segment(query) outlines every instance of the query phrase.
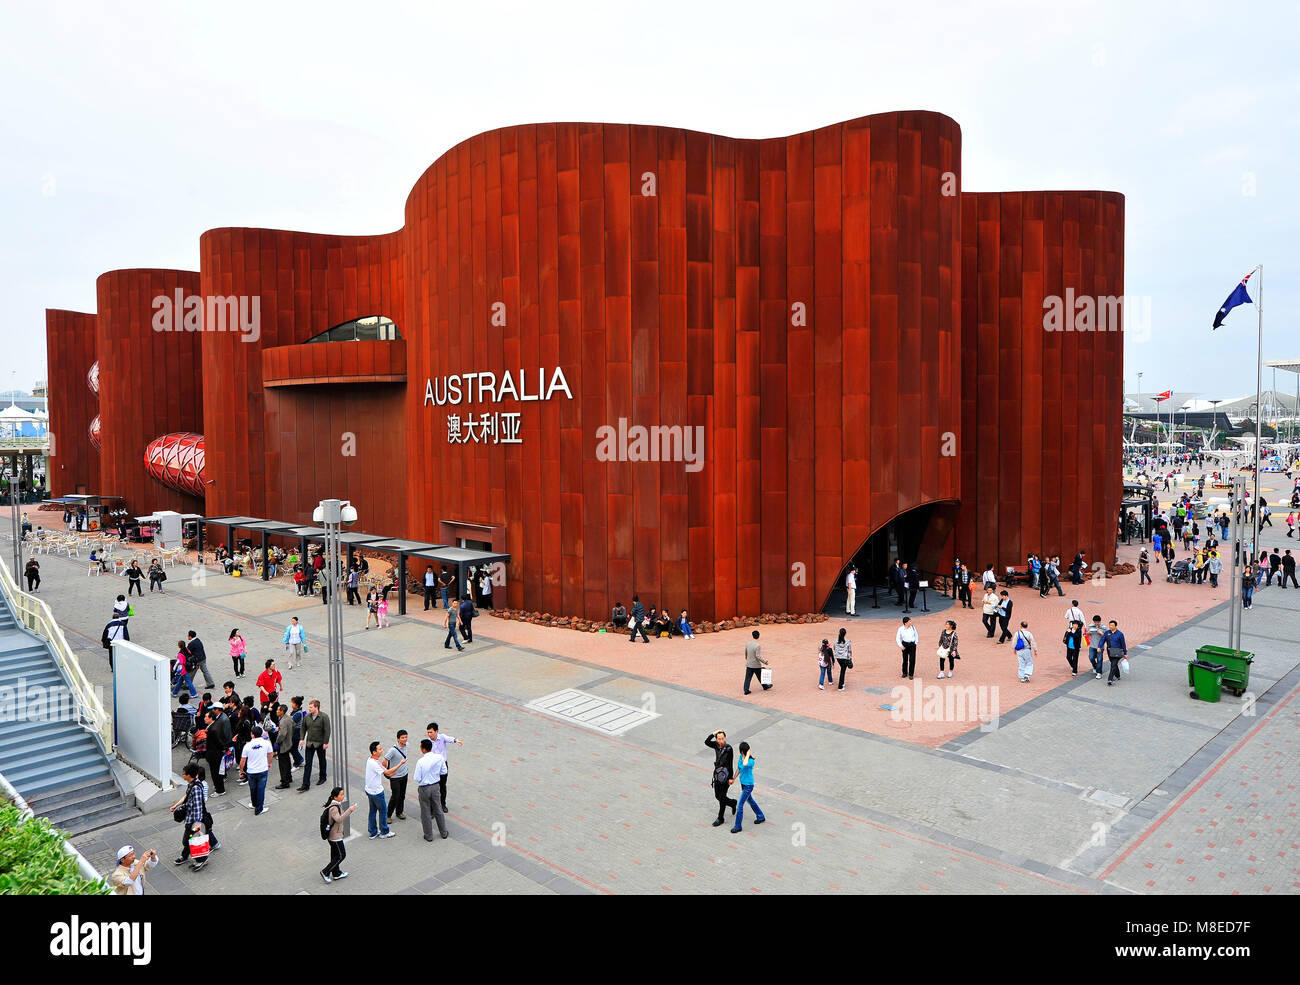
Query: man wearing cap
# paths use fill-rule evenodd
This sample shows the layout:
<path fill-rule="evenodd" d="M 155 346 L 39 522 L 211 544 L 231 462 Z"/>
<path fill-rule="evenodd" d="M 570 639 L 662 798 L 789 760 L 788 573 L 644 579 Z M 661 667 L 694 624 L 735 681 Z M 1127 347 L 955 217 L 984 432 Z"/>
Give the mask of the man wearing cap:
<path fill-rule="evenodd" d="M 138 857 L 132 845 L 125 845 L 118 850 L 117 855 L 118 864 L 110 877 L 109 882 L 115 895 L 144 895 L 145 871 L 159 864 L 156 850 L 147 850 Z"/>

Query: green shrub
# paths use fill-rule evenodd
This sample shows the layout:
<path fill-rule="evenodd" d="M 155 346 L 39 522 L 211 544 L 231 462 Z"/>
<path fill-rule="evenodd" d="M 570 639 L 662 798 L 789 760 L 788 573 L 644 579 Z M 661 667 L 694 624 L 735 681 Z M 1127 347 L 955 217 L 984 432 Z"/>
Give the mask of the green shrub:
<path fill-rule="evenodd" d="M 0 895 L 105 895 L 110 891 L 103 883 L 90 881 L 80 875 L 76 859 L 64 850 L 65 837 L 44 818 L 24 819 L 18 808 L 8 803 L 0 803 Z"/>

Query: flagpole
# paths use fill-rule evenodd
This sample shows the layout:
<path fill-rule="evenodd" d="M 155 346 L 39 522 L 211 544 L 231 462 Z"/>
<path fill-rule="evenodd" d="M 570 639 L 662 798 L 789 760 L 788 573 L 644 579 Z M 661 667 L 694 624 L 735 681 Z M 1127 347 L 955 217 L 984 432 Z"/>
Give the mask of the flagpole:
<path fill-rule="evenodd" d="M 1252 564 L 1258 551 L 1259 526 L 1260 522 L 1259 490 L 1261 459 L 1262 419 L 1262 263 L 1256 268 L 1259 273 L 1256 304 L 1258 320 L 1257 363 L 1256 428 L 1254 482 L 1252 508 Z"/>

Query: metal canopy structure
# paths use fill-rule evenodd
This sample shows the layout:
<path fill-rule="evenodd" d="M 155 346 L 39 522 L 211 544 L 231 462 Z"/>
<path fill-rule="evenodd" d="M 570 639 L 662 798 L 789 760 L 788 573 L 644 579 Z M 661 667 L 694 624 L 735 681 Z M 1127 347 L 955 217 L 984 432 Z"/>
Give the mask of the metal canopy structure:
<path fill-rule="evenodd" d="M 422 542 L 400 539 L 389 539 L 378 542 L 365 544 L 367 549 L 386 553 L 394 553 L 398 556 L 397 571 L 397 582 L 399 589 L 398 610 L 401 615 L 406 614 L 406 570 L 408 557 L 418 552 L 444 546 Z"/>
<path fill-rule="evenodd" d="M 509 554 L 494 552 L 488 552 L 453 546 L 436 546 L 426 550 L 411 552 L 410 557 L 425 559 L 443 564 L 455 565 L 457 572 L 457 594 L 462 598 L 466 593 L 466 567 L 481 567 L 501 561 L 507 562 L 511 559 Z"/>

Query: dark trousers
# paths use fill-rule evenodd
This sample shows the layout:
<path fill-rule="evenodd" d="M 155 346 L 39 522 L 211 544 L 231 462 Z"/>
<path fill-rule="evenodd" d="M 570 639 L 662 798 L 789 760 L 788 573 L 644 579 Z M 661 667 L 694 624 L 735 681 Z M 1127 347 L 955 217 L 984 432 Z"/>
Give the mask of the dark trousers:
<path fill-rule="evenodd" d="M 917 643 L 904 642 L 902 645 L 901 658 L 902 675 L 910 678 L 914 676 L 917 648 Z"/>
<path fill-rule="evenodd" d="M 243 675 L 245 671 L 245 659 L 242 655 L 240 656 L 232 657 L 232 667 L 234 675 Z"/>
<path fill-rule="evenodd" d="M 734 812 L 737 806 L 737 801 L 728 796 L 729 785 L 726 783 L 721 783 L 714 781 L 713 785 L 715 796 L 718 802 L 719 807 L 718 812 L 718 821 L 723 820 L 726 808 L 730 807 Z"/>
<path fill-rule="evenodd" d="M 359 604 L 360 602 L 359 592 L 358 588 L 351 586 L 347 586 L 347 604 L 350 605 Z"/>
<path fill-rule="evenodd" d="M 128 580 L 128 591 L 127 595 L 129 596 L 133 590 L 137 594 L 143 596 L 142 583 L 140 579 L 130 578 Z"/>
<path fill-rule="evenodd" d="M 964 607 L 973 608 L 969 583 L 960 586 L 958 593 L 958 600 Z"/>
<path fill-rule="evenodd" d="M 993 638 L 995 634 L 997 619 L 996 614 L 982 614 L 982 621 L 987 632 L 987 638 Z"/>
<path fill-rule="evenodd" d="M 181 824 L 182 834 L 182 848 L 180 857 L 187 860 L 190 856 L 189 839 L 192 833 L 193 824 L 187 821 Z M 205 808 L 205 815 L 203 824 L 205 832 L 209 837 L 209 851 L 219 846 L 219 840 L 212 835 L 213 826 L 210 820 L 211 815 L 207 813 Z"/>
<path fill-rule="evenodd" d="M 448 773 L 442 773 L 439 778 L 439 797 L 441 806 L 445 815 L 447 809 L 447 789 Z"/>
<path fill-rule="evenodd" d="M 346 849 L 343 840 L 336 841 L 332 840 L 328 842 L 330 847 L 330 862 L 322 871 L 322 875 L 329 876 L 333 878 L 338 876 L 342 870 L 341 865 L 346 857 Z"/>
<path fill-rule="evenodd" d="M 839 671 L 838 688 L 843 689 L 845 680 L 845 676 L 847 668 L 847 662 L 843 661 L 837 661 L 839 664 Z"/>
<path fill-rule="evenodd" d="M 750 688 L 751 680 L 756 678 L 761 681 L 761 668 L 754 668 L 746 666 L 745 671 L 745 678 L 743 687 L 743 691 L 746 695 L 750 693 Z M 773 685 L 761 685 L 764 690 L 770 689 Z"/>
<path fill-rule="evenodd" d="M 1078 670 L 1078 663 L 1079 653 L 1078 649 L 1067 648 L 1066 653 L 1067 662 L 1069 663 L 1072 673 L 1077 674 Z"/>
<path fill-rule="evenodd" d="M 317 747 L 305 746 L 305 761 L 301 789 L 307 789 L 311 784 L 311 777 L 313 756 L 319 756 L 319 767 L 318 782 L 323 782 L 326 776 L 326 759 L 324 747 Z"/>
<path fill-rule="evenodd" d="M 285 787 L 291 786 L 292 778 L 292 755 L 288 752 L 282 752 L 277 754 L 277 760 L 279 765 L 280 779 L 280 784 Z"/>
<path fill-rule="evenodd" d="M 629 638 L 630 643 L 636 640 L 638 633 L 641 635 L 645 642 L 649 641 L 645 626 L 645 618 L 639 620 L 637 626 L 632 631 Z"/>
<path fill-rule="evenodd" d="M 28 591 L 30 592 L 36 590 L 40 583 L 40 579 L 38 575 L 27 575 Z"/>
<path fill-rule="evenodd" d="M 396 814 L 404 815 L 404 805 L 407 786 L 409 777 L 405 776 L 399 777 L 395 776 L 390 778 L 391 795 L 387 810 L 387 815 L 390 819 Z"/>
<path fill-rule="evenodd" d="M 1289 571 L 1284 571 L 1281 577 L 1280 583 L 1280 587 L 1285 587 L 1288 578 L 1296 588 L 1300 588 L 1300 582 L 1297 582 L 1295 571 L 1296 570 L 1292 569 Z"/>
<path fill-rule="evenodd" d="M 494 609 L 493 600 L 494 595 L 490 594 L 481 595 L 480 600 L 480 604 L 483 608 Z"/>
<path fill-rule="evenodd" d="M 152 593 L 156 588 L 161 590 L 162 586 L 162 581 L 157 575 L 150 575 L 150 589 Z"/>
<path fill-rule="evenodd" d="M 450 648 L 453 642 L 458 650 L 463 650 L 457 635 L 457 628 L 455 623 L 448 626 L 448 633 L 444 643 L 444 648 Z"/>
<path fill-rule="evenodd" d="M 434 587 L 426 585 L 424 588 L 424 608 L 426 611 L 432 606 L 437 607 L 434 598 Z"/>
<path fill-rule="evenodd" d="M 1140 584 L 1151 583 L 1152 580 L 1149 574 L 1149 569 L 1145 567 L 1140 567 Z"/>
<path fill-rule="evenodd" d="M 224 750 L 209 750 L 204 754 L 208 767 L 208 776 L 212 781 L 214 793 L 225 793 L 225 787 L 224 778 L 219 769 Z"/>
<path fill-rule="evenodd" d="M 472 635 L 472 617 L 470 618 L 462 618 L 459 625 L 462 636 L 467 643 L 473 642 Z"/>
<path fill-rule="evenodd" d="M 1009 616 L 999 616 L 998 621 L 1001 632 L 999 639 L 999 643 L 1003 642 L 1012 638 L 1012 634 L 1009 629 Z"/>

